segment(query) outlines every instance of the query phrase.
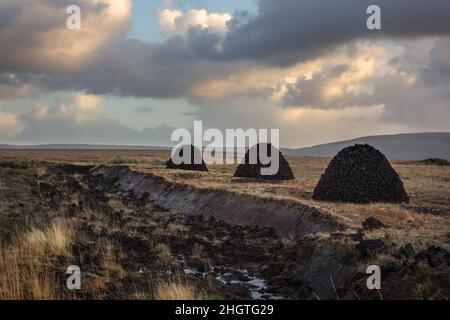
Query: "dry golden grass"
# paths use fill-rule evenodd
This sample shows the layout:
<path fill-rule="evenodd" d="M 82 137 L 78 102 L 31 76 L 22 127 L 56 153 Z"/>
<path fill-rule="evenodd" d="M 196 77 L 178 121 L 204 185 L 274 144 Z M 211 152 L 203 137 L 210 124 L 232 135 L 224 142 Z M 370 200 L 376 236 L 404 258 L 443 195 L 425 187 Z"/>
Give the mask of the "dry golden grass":
<path fill-rule="evenodd" d="M 197 295 L 195 287 L 185 283 L 183 283 L 178 279 L 167 282 L 160 282 L 155 285 L 154 296 L 155 300 L 198 300 L 201 296 Z"/>
<path fill-rule="evenodd" d="M 11 243 L 0 247 L 0 300 L 11 300 L 32 299 L 39 300 L 56 299 L 61 298 L 62 293 L 57 280 L 51 260 L 53 256 L 61 255 L 70 256 L 69 246 L 73 236 L 68 223 L 62 220 L 56 220 L 54 223 L 47 227 L 41 229 L 33 228 L 24 235 L 18 235 L 16 239 Z"/>
<path fill-rule="evenodd" d="M 291 234 L 286 237 L 283 238 L 282 241 L 283 246 L 288 249 L 291 249 L 297 246 L 298 244 L 298 242 L 296 240 L 294 235 Z"/>
<path fill-rule="evenodd" d="M 72 240 L 73 234 L 72 230 L 68 222 L 64 220 L 57 219 L 49 226 L 42 228 L 33 227 L 24 237 L 23 249 L 27 250 L 29 253 L 35 256 L 41 256 L 46 254 L 66 256 L 70 256 L 69 246 Z"/>
<path fill-rule="evenodd" d="M 160 264 L 165 265 L 170 264 L 170 263 L 172 260 L 172 254 L 170 249 L 168 245 L 164 244 L 157 244 L 154 248 L 154 250 Z"/>
<path fill-rule="evenodd" d="M 169 235 L 176 235 L 178 234 L 187 232 L 189 230 L 188 227 L 184 226 L 185 225 L 174 223 L 172 223 L 167 226 L 167 231 Z"/>
<path fill-rule="evenodd" d="M 100 267 L 105 273 L 106 278 L 104 282 L 109 283 L 112 278 L 117 279 L 122 279 L 126 276 L 126 272 L 123 268 L 118 261 L 119 258 L 126 258 L 126 253 L 120 250 L 119 256 L 117 256 L 115 245 L 111 241 L 107 240 L 102 240 L 97 243 L 97 253 L 101 258 Z"/>

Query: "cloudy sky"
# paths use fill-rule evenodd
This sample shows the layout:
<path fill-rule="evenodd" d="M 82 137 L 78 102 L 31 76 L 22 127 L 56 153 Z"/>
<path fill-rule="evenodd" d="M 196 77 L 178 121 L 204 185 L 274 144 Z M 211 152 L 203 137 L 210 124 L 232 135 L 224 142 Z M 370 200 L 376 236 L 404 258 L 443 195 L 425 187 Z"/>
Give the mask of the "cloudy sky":
<path fill-rule="evenodd" d="M 75 143 L 153 145 L 167 145 L 173 128 L 192 128 L 194 120 L 202 120 L 207 128 L 279 128 L 283 147 L 299 147 L 369 135 L 429 131 L 450 131 L 450 0 L 198 0 L 0 0 L 0 143 L 30 144 L 47 143 Z M 366 8 L 372 4 L 380 5 L 382 12 L 382 30 L 368 30 Z M 76 4 L 82 9 L 82 30 L 66 29 L 67 7 Z"/>

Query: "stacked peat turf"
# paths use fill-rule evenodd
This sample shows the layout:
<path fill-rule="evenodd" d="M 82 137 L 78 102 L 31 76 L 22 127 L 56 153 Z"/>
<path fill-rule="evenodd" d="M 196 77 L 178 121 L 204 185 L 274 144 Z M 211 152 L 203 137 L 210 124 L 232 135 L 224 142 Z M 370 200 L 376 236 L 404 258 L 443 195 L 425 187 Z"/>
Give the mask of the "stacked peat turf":
<path fill-rule="evenodd" d="M 199 171 L 208 172 L 208 169 L 204 161 L 202 156 L 202 152 L 197 148 L 192 145 L 185 145 L 176 150 L 175 153 L 182 159 L 185 152 L 189 152 L 190 147 L 190 158 L 187 164 L 185 161 L 180 164 L 175 164 L 171 157 L 166 163 L 166 168 L 169 169 L 187 170 L 194 171 Z M 197 155 L 198 159 L 201 159 L 201 163 L 195 163 L 195 157 Z"/>
<path fill-rule="evenodd" d="M 259 144 L 255 146 L 248 150 L 242 163 L 240 164 L 235 172 L 234 177 L 251 178 L 269 180 L 290 180 L 295 179 L 294 175 L 287 160 L 285 158 L 280 151 L 269 143 L 270 144 L 265 144 L 267 149 L 262 148 L 266 153 L 268 158 L 270 159 L 272 155 L 278 152 L 279 156 L 279 168 L 277 173 L 273 175 L 261 175 L 261 168 L 269 168 L 271 164 L 263 165 L 259 155 L 260 149 L 263 144 Z M 256 160 L 254 164 L 250 163 L 250 155 L 252 152 L 256 152 Z"/>
<path fill-rule="evenodd" d="M 396 172 L 391 166 L 388 160 L 381 152 L 366 144 L 367 145 L 355 145 L 344 149 L 332 160 L 315 189 L 313 195 L 314 200 L 334 202 L 363 203 L 381 202 L 394 203 L 408 202 L 409 199 L 402 182 Z"/>

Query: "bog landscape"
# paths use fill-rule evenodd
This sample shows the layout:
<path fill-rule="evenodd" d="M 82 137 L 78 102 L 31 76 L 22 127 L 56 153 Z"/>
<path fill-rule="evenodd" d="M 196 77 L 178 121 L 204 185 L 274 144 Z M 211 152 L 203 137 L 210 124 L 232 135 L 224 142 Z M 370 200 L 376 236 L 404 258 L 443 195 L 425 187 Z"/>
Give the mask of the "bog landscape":
<path fill-rule="evenodd" d="M 237 165 L 203 165 L 185 170 L 165 167 L 171 152 L 144 150 L 2 150 L 0 162 L 1 231 L 2 235 L 0 285 L 1 299 L 447 299 L 450 294 L 449 259 L 450 215 L 450 166 L 445 160 L 413 161 L 393 161 L 390 173 L 388 160 L 376 158 L 377 151 L 365 145 L 348 149 L 328 171 L 315 192 L 316 185 L 330 162 L 329 158 L 287 156 L 280 170 L 290 170 L 295 177 L 277 180 L 235 176 Z M 339 181 L 339 174 L 345 174 L 346 161 L 352 161 L 352 168 L 359 166 L 359 170 L 374 170 L 366 181 L 353 190 L 350 183 L 344 191 L 340 183 L 349 184 L 350 178 Z M 79 265 L 82 271 L 81 290 L 68 291 L 63 270 L 70 265 Z M 366 268 L 374 264 L 381 268 L 382 290 L 368 290 Z M 342 202 L 313 199 L 348 195 L 356 197 Z"/>
<path fill-rule="evenodd" d="M 262 308 L 270 311 L 267 317 L 304 313 L 302 300 L 449 300 L 450 290 L 450 0 L 47 0 L 0 0 L 0 305 L 6 300 L 137 300 L 151 315 L 163 312 L 163 318 L 189 316 L 215 317 L 220 305 L 231 308 L 232 316 L 262 315 Z"/>

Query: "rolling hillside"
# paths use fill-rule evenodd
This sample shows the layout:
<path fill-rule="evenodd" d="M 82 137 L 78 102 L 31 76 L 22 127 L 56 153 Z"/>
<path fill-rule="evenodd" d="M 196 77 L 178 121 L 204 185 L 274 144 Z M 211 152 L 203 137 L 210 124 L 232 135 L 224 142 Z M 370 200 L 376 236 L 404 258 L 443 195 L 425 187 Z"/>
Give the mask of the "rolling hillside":
<path fill-rule="evenodd" d="M 333 157 L 343 148 L 356 144 L 362 144 L 366 143 L 371 145 L 383 152 L 390 160 L 420 160 L 430 158 L 440 158 L 450 160 L 450 133 L 413 133 L 409 134 L 387 135 L 365 137 L 344 141 L 314 146 L 309 148 L 293 149 L 283 149 L 283 153 L 287 155 L 321 157 Z"/>

